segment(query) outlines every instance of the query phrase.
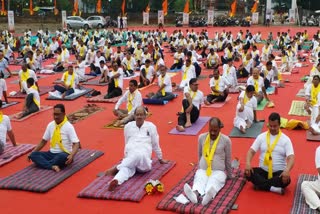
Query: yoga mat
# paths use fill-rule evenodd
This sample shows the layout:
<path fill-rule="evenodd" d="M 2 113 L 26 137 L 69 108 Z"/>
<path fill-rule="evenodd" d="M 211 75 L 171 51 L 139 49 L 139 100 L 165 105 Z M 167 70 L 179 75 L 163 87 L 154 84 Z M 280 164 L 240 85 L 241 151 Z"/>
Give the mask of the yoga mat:
<path fill-rule="evenodd" d="M 24 117 L 19 119 L 17 117 L 23 112 L 19 112 L 15 114 L 9 116 L 10 120 L 12 121 L 21 122 L 28 119 L 29 118 L 36 115 L 40 113 L 48 110 L 54 108 L 51 106 L 41 106 L 39 111 L 36 112 L 28 115 Z"/>
<path fill-rule="evenodd" d="M 67 96 L 63 99 L 53 96 L 50 95 L 45 99 L 50 100 L 62 100 L 71 101 L 76 99 L 92 91 L 94 89 L 90 88 L 82 88 L 81 90 L 83 91 L 80 93 L 75 94 L 75 93 L 68 96 Z"/>
<path fill-rule="evenodd" d="M 275 87 L 273 86 L 271 86 L 267 88 L 266 91 L 266 92 L 268 95 L 276 93 L 275 92 Z"/>
<path fill-rule="evenodd" d="M 202 107 L 205 108 L 220 108 L 224 106 L 224 105 L 232 98 L 228 96 L 225 101 L 221 102 L 216 102 L 210 105 L 208 105 L 202 104 Z"/>
<path fill-rule="evenodd" d="M 210 119 L 212 117 L 199 117 L 197 121 L 190 127 L 189 128 L 185 128 L 185 130 L 184 132 L 180 132 L 175 129 L 177 128 L 173 128 L 169 133 L 169 134 L 180 135 L 197 135 Z"/>
<path fill-rule="evenodd" d="M 305 89 L 300 89 L 296 95 L 298 97 L 303 97 L 304 99 L 305 95 Z"/>
<path fill-rule="evenodd" d="M 2 108 L 0 109 L 3 109 L 17 104 L 21 102 L 13 101 L 8 103 L 3 104 L 5 103 L 2 104 Z"/>
<path fill-rule="evenodd" d="M 170 102 L 167 100 L 163 100 L 153 99 L 143 98 L 143 104 L 147 104 L 160 105 L 164 105 Z"/>
<path fill-rule="evenodd" d="M 150 172 L 142 173 L 137 173 L 131 178 L 127 181 L 119 186 L 112 192 L 108 191 L 109 183 L 113 178 L 113 176 L 102 176 L 96 179 L 79 193 L 77 197 L 86 198 L 90 198 L 110 200 L 118 200 L 140 202 L 146 194 L 144 187 L 145 185 L 150 179 L 155 180 L 159 180 L 175 166 L 175 162 L 171 161 L 167 164 L 160 164 L 158 160 L 154 159 L 152 163 L 152 169 Z"/>
<path fill-rule="evenodd" d="M 94 150 L 81 149 L 76 155 L 72 164 L 63 169 L 59 173 L 51 170 L 42 169 L 38 168 L 33 164 L 7 177 L 0 179 L 0 189 L 22 190 L 27 191 L 35 192 L 39 192 L 43 193 L 48 191 L 59 184 L 66 179 L 92 162 L 96 159 L 104 154 L 104 153 L 100 151 Z"/>
<path fill-rule="evenodd" d="M 101 95 L 95 96 L 88 99 L 87 98 L 87 102 L 98 103 L 115 103 L 122 97 L 120 96 L 109 99 L 104 99 L 104 96 L 106 95 L 102 94 Z"/>
<path fill-rule="evenodd" d="M 305 200 L 305 198 L 302 193 L 301 189 L 301 185 L 303 181 L 314 181 L 318 179 L 318 176 L 314 175 L 302 174 L 300 174 L 296 186 L 294 198 L 293 205 L 291 209 L 291 214 L 318 214 L 319 212 L 310 208 L 309 207 L 306 203 Z"/>
<path fill-rule="evenodd" d="M 313 135 L 310 131 L 306 131 L 306 139 L 309 141 L 315 141 L 320 142 L 320 135 Z"/>
<path fill-rule="evenodd" d="M 255 138 L 260 134 L 264 124 L 264 122 L 256 122 L 258 123 L 253 123 L 251 127 L 248 129 L 247 129 L 245 134 L 241 133 L 239 129 L 235 127 L 234 126 L 229 135 L 230 137 L 245 138 Z"/>
<path fill-rule="evenodd" d="M 80 80 L 79 82 L 81 83 L 84 83 L 95 78 L 97 76 L 91 76 L 85 75 L 84 80 Z"/>
<path fill-rule="evenodd" d="M 11 142 L 7 142 L 6 146 L 5 144 L 5 149 L 3 154 L 0 155 L 0 166 L 2 166 L 8 163 L 25 154 L 32 150 L 35 146 L 36 145 L 26 144 L 22 144 L 15 146 L 13 146 Z"/>
<path fill-rule="evenodd" d="M 103 111 L 105 108 L 97 106 L 98 105 L 93 104 L 89 104 L 87 105 L 86 105 L 81 109 L 75 112 L 68 115 L 67 116 L 69 122 L 73 124 L 79 121 L 83 120 L 92 115 L 99 112 Z"/>
<path fill-rule="evenodd" d="M 94 80 L 88 81 L 83 83 L 83 85 L 87 85 L 102 86 L 106 86 L 109 84 L 107 83 L 99 83 L 99 79 Z"/>
<path fill-rule="evenodd" d="M 261 110 L 259 111 L 263 110 L 264 110 L 264 109 L 268 103 L 269 102 L 265 99 L 264 99 L 260 102 L 261 103 L 257 105 L 257 109 L 258 111 Z"/>
<path fill-rule="evenodd" d="M 301 101 L 293 100 L 288 114 L 290 115 L 303 116 L 309 116 L 307 112 L 305 111 L 304 107 L 305 101 Z"/>
<path fill-rule="evenodd" d="M 40 92 L 39 94 L 40 96 L 48 93 L 49 92 L 53 91 L 54 90 L 53 86 L 39 86 Z M 27 94 L 25 93 L 20 92 L 22 91 L 18 91 L 15 95 L 11 96 L 10 94 L 9 97 L 11 98 L 26 98 Z"/>
<path fill-rule="evenodd" d="M 168 72 L 178 72 L 182 71 L 181 67 L 180 69 L 174 69 L 170 70 L 172 69 L 168 70 Z"/>
<path fill-rule="evenodd" d="M 192 186 L 195 173 L 198 167 L 196 165 L 171 191 L 157 204 L 157 209 L 170 211 L 180 213 L 192 213 L 197 214 L 203 213 L 226 214 L 231 210 L 233 205 L 244 186 L 246 182 L 246 180 L 241 170 L 233 170 L 234 179 L 227 180 L 225 185 L 218 193 L 214 199 L 208 205 L 204 206 L 201 205 L 201 200 L 198 204 L 189 203 L 185 205 L 177 202 L 173 198 L 185 193 L 183 191 L 185 183 L 187 183 Z"/>

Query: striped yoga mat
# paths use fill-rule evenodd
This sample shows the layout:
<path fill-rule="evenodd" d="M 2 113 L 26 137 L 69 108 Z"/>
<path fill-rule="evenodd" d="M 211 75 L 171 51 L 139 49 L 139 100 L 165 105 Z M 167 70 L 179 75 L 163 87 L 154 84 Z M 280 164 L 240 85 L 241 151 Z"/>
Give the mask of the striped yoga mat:
<path fill-rule="evenodd" d="M 177 202 L 174 198 L 178 196 L 183 193 L 183 188 L 185 183 L 188 183 L 191 187 L 192 185 L 195 173 L 198 167 L 196 166 L 161 200 L 157 206 L 157 209 L 171 211 L 179 213 L 216 213 L 214 214 L 221 213 L 225 214 L 230 211 L 234 203 L 241 191 L 246 182 L 246 181 L 241 170 L 234 170 L 233 174 L 234 174 L 235 178 L 233 179 L 227 180 L 225 186 L 221 189 L 212 202 L 205 206 L 202 206 L 201 203 L 195 204 L 189 203 L 185 205 Z"/>
<path fill-rule="evenodd" d="M 21 122 L 25 120 L 42 112 L 49 110 L 53 108 L 52 106 L 41 106 L 39 111 L 33 113 L 26 116 L 22 118 L 19 118 L 19 117 L 22 113 L 23 112 L 19 112 L 15 114 L 9 116 L 9 117 L 11 120 L 12 121 Z"/>
<path fill-rule="evenodd" d="M 303 116 L 308 116 L 308 114 L 305 110 L 304 107 L 305 101 L 301 101 L 293 100 L 288 114 L 290 115 Z"/>
<path fill-rule="evenodd" d="M 165 164 L 160 164 L 158 160 L 154 159 L 152 165 L 152 169 L 150 172 L 142 173 L 137 173 L 131 178 L 127 181 L 119 186 L 112 192 L 108 191 L 109 183 L 113 178 L 112 176 L 103 176 L 96 179 L 79 193 L 77 197 L 86 198 L 90 198 L 110 200 L 122 200 L 139 202 L 147 194 L 144 188 L 146 183 L 151 179 L 154 180 L 158 180 L 160 179 L 175 166 L 175 162 L 170 161 L 169 163 Z"/>
<path fill-rule="evenodd" d="M 63 169 L 59 172 L 54 172 L 56 171 L 37 168 L 34 164 L 23 169 L 7 177 L 0 179 L 0 189 L 4 189 L 21 190 L 35 192 L 46 192 L 59 184 L 66 179 L 92 162 L 96 159 L 104 154 L 102 151 L 82 149 L 76 155 L 72 164 Z"/>
<path fill-rule="evenodd" d="M 10 143 L 12 142 L 7 142 L 4 153 L 0 155 L 0 166 L 2 166 L 25 154 L 32 150 L 35 146 L 36 145 L 28 144 L 21 144 L 17 146 L 14 146 Z"/>
<path fill-rule="evenodd" d="M 81 109 L 75 112 L 68 115 L 67 116 L 69 122 L 73 124 L 81 120 L 83 120 L 93 114 L 103 111 L 105 108 L 98 106 L 94 104 L 87 104 Z"/>
<path fill-rule="evenodd" d="M 315 214 L 320 213 L 317 211 L 309 208 L 309 207 L 306 203 L 303 195 L 301 189 L 301 185 L 303 181 L 314 181 L 318 179 L 318 176 L 314 175 L 302 174 L 300 174 L 296 186 L 295 195 L 292 208 L 291 209 L 291 214 Z"/>

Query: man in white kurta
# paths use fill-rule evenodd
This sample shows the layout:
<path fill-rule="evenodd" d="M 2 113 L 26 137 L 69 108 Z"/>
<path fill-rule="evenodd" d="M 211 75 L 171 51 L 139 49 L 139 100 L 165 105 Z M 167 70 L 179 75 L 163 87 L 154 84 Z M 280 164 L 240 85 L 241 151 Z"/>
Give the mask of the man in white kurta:
<path fill-rule="evenodd" d="M 0 155 L 4 153 L 5 148 L 6 144 L 6 137 L 8 133 L 9 138 L 12 143 L 13 146 L 17 146 L 11 124 L 10 119 L 7 115 L 2 115 L 4 114 L 0 111 Z M 0 109 L 2 108 L 2 103 L 0 99 Z"/>
<path fill-rule="evenodd" d="M 129 85 L 129 90 L 125 92 L 125 93 L 118 101 L 115 106 L 115 108 L 113 111 L 114 115 L 117 116 L 118 120 L 114 125 L 115 126 L 121 126 L 126 124 L 129 122 L 134 120 L 134 112 L 136 108 L 142 105 L 142 96 L 138 89 L 138 85 L 137 81 L 133 79 L 134 80 L 130 80 Z M 120 105 L 125 102 L 126 102 L 126 109 L 119 109 Z"/>
<path fill-rule="evenodd" d="M 147 112 L 145 111 L 144 107 L 141 106 L 136 109 L 134 113 L 135 117 L 135 121 L 130 122 L 124 127 L 125 147 L 125 155 L 120 164 L 110 169 L 105 172 L 106 175 L 115 175 L 113 179 L 110 183 L 108 189 L 110 191 L 114 191 L 117 186 L 122 184 L 130 178 L 137 172 L 149 172 L 152 168 L 152 151 L 154 151 L 160 163 L 165 164 L 169 162 L 162 159 L 162 152 L 159 143 L 159 137 L 156 126 L 152 123 L 145 120 Z"/>
<path fill-rule="evenodd" d="M 305 106 L 305 110 L 311 115 L 310 122 L 310 129 L 311 133 L 315 134 L 320 134 L 320 116 L 319 112 L 320 104 L 320 78 L 317 74 L 313 76 L 312 84 L 308 85 L 305 91 L 306 101 Z"/>
<path fill-rule="evenodd" d="M 239 97 L 239 101 L 236 108 L 236 116 L 234 119 L 234 126 L 239 129 L 242 133 L 246 133 L 246 129 L 251 127 L 252 123 L 256 121 L 256 117 L 257 101 L 254 95 L 255 91 L 254 86 L 250 85 L 248 85 L 246 89 L 246 90 L 241 92 Z"/>
<path fill-rule="evenodd" d="M 320 182 L 319 178 L 320 172 L 320 148 L 319 146 L 316 150 L 315 159 L 315 163 L 318 174 L 318 179 L 314 181 L 303 181 L 301 185 L 301 190 L 303 195 L 304 195 L 306 202 L 309 206 L 312 209 L 320 211 L 320 197 L 319 199 L 320 191 Z"/>
<path fill-rule="evenodd" d="M 266 92 L 266 89 L 264 85 L 264 80 L 259 74 L 259 70 L 256 68 L 254 68 L 252 74 L 253 75 L 249 77 L 247 81 L 247 86 L 250 85 L 254 86 L 255 90 L 255 94 L 254 94 L 257 100 L 258 104 L 262 101 L 265 96 L 266 101 L 267 100 L 269 100 L 268 96 Z"/>
<path fill-rule="evenodd" d="M 218 68 L 213 71 L 213 77 L 210 79 L 209 84 L 211 91 L 212 92 L 208 95 L 207 96 L 204 102 L 207 105 L 213 104 L 215 102 L 223 102 L 225 101 L 227 97 L 229 92 L 228 90 L 231 86 L 231 85 L 228 80 L 224 76 L 220 76 Z"/>
<path fill-rule="evenodd" d="M 191 64 L 191 60 L 190 59 L 186 59 L 186 64 L 182 66 L 182 79 L 178 88 L 182 90 L 184 87 L 188 86 L 190 79 L 195 78 L 196 78 L 195 66 Z"/>
<path fill-rule="evenodd" d="M 21 71 L 20 69 L 18 76 L 19 75 L 20 88 L 21 92 L 26 92 L 28 89 L 26 80 L 31 77 L 32 78 L 33 78 L 37 87 L 38 87 L 37 82 L 38 80 L 36 75 L 34 71 L 28 68 L 27 64 L 23 64 L 21 67 Z"/>
<path fill-rule="evenodd" d="M 224 76 L 229 82 L 233 88 L 237 86 L 238 84 L 237 78 L 236 71 L 235 67 L 233 65 L 233 61 L 232 59 L 228 59 L 227 61 L 228 63 L 223 65 L 223 72 L 222 76 Z"/>
<path fill-rule="evenodd" d="M 189 200 L 193 203 L 197 203 L 198 201 L 197 197 L 199 194 L 202 198 L 202 205 L 207 205 L 217 194 L 224 186 L 227 178 L 229 179 L 232 178 L 231 157 L 231 141 L 229 137 L 221 133 L 222 123 L 219 118 L 212 118 L 209 122 L 209 132 L 201 134 L 198 139 L 198 152 L 199 168 L 196 172 L 192 188 L 187 184 L 184 185 L 184 192 Z M 213 149 L 212 156 L 210 154 Z"/>

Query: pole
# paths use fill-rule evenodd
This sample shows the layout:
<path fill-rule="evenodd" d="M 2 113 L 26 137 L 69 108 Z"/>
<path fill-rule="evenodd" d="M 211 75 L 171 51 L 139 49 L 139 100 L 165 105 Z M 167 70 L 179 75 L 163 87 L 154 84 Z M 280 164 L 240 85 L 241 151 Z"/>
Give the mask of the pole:
<path fill-rule="evenodd" d="M 8 0 L 8 6 L 7 4 L 8 8 L 7 11 L 11 10 L 10 9 L 10 0 Z"/>

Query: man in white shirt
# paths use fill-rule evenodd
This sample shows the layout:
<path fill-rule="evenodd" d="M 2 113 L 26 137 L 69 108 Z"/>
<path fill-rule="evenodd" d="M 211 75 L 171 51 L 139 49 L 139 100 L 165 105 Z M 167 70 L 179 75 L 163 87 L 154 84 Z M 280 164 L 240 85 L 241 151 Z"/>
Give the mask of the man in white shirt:
<path fill-rule="evenodd" d="M 148 58 L 145 62 L 145 64 L 141 66 L 140 71 L 140 78 L 139 76 L 140 81 L 139 88 L 141 88 L 148 85 L 153 83 L 156 77 L 156 73 L 153 66 L 151 66 L 151 60 L 149 59 Z"/>
<path fill-rule="evenodd" d="M 136 67 L 136 63 L 135 59 L 131 56 L 131 52 L 129 51 L 127 51 L 126 56 L 122 61 L 121 63 L 124 69 L 124 75 L 126 76 L 130 76 L 134 75 L 135 67 Z"/>
<path fill-rule="evenodd" d="M 109 75 L 109 81 L 107 94 L 104 97 L 104 99 L 109 99 L 115 97 L 121 96 L 122 95 L 123 81 L 123 72 L 122 68 L 119 68 L 117 62 L 114 61 L 112 64 L 112 70 L 110 70 Z"/>
<path fill-rule="evenodd" d="M 184 65 L 183 64 L 185 57 L 184 53 L 182 51 L 182 46 L 178 48 L 178 53 L 177 51 L 174 55 L 174 63 L 171 67 L 170 70 L 178 69 L 182 69 L 180 68 Z"/>
<path fill-rule="evenodd" d="M 27 92 L 28 88 L 27 86 L 27 82 L 26 82 L 29 77 L 33 78 L 35 82 L 35 84 L 38 88 L 38 84 L 37 82 L 38 80 L 36 75 L 34 71 L 30 69 L 28 69 L 28 66 L 25 62 L 23 65 L 22 63 L 21 70 L 19 72 L 19 76 L 20 88 L 21 92 Z"/>
<path fill-rule="evenodd" d="M 250 85 L 246 86 L 246 90 L 241 92 L 239 96 L 239 101 L 236 108 L 236 117 L 235 117 L 233 122 L 234 126 L 235 127 L 239 129 L 241 133 L 245 134 L 247 129 L 251 127 L 252 123 L 257 121 L 256 113 L 257 105 L 257 100 L 254 95 L 255 91 L 255 90 L 254 86 Z"/>
<path fill-rule="evenodd" d="M 200 108 L 204 98 L 202 91 L 198 90 L 198 85 L 199 85 L 196 78 L 192 78 L 189 82 L 189 86 L 186 86 L 184 90 L 184 97 L 182 101 L 183 110 L 184 111 L 179 113 L 178 120 L 178 124 L 176 127 L 177 131 L 181 132 L 185 131 L 185 128 L 191 127 L 193 123 L 195 123 L 199 117 L 200 113 Z"/>
<path fill-rule="evenodd" d="M 264 85 L 264 79 L 259 74 L 259 70 L 256 68 L 254 68 L 252 74 L 253 75 L 249 77 L 247 81 L 247 86 L 249 85 L 253 85 L 255 89 L 255 94 L 254 94 L 257 100 L 258 104 L 264 99 L 262 98 L 264 98 L 269 101 L 268 95 L 267 95 L 265 86 Z"/>
<path fill-rule="evenodd" d="M 6 82 L 4 78 L 4 73 L 0 71 L 0 101 L 2 104 L 2 97 L 4 97 L 4 101 L 7 103 L 8 103 L 7 92 L 7 86 Z"/>
<path fill-rule="evenodd" d="M 135 109 L 134 114 L 135 121 L 130 122 L 124 127 L 125 149 L 125 156 L 122 160 L 120 164 L 109 169 L 104 173 L 107 175 L 115 175 L 112 181 L 110 182 L 108 190 L 113 192 L 116 188 L 116 187 L 122 184 L 133 176 L 137 171 L 142 173 L 150 171 L 152 166 L 152 150 L 156 153 L 158 159 L 161 164 L 165 164 L 169 161 L 164 160 L 162 156 L 162 152 L 159 143 L 159 137 L 156 126 L 152 122 L 145 121 L 147 113 L 144 107 L 140 106 Z"/>
<path fill-rule="evenodd" d="M 229 91 L 228 89 L 232 86 L 231 85 L 227 79 L 223 76 L 220 76 L 218 68 L 213 71 L 213 76 L 210 80 L 209 85 L 210 85 L 211 93 L 208 95 L 207 96 L 204 102 L 207 105 L 213 104 L 215 102 L 224 102 L 226 99 L 228 95 Z"/>
<path fill-rule="evenodd" d="M 15 139 L 15 138 L 11 125 L 10 118 L 6 115 L 2 115 L 4 114 L 0 111 L 0 155 L 4 153 L 5 148 L 6 144 L 6 136 L 8 135 L 9 138 L 13 146 L 17 146 Z M 2 103 L 0 99 L 0 109 L 2 108 Z"/>
<path fill-rule="evenodd" d="M 253 61 L 251 53 L 247 53 L 246 55 L 247 56 L 243 58 L 242 63 L 239 67 L 237 73 L 237 78 L 243 78 L 247 77 L 251 74 L 252 74 L 253 65 Z"/>
<path fill-rule="evenodd" d="M 0 50 L 0 72 L 4 72 L 6 69 L 9 73 L 9 77 L 11 76 L 11 72 L 8 65 L 8 61 L 4 58 L 4 54 L 2 50 Z"/>
<path fill-rule="evenodd" d="M 309 131 L 313 134 L 315 135 L 319 135 L 320 133 L 320 115 L 319 111 L 320 103 L 320 76 L 318 75 L 314 75 L 312 79 L 312 84 L 308 85 L 305 91 L 306 102 L 304 107 L 306 111 L 310 114 L 310 127 Z"/>
<path fill-rule="evenodd" d="M 129 90 L 125 92 L 123 96 L 119 99 L 115 106 L 115 108 L 113 111 L 114 114 L 118 119 L 114 126 L 119 127 L 117 126 L 122 126 L 128 123 L 129 122 L 134 120 L 134 114 L 133 114 L 136 108 L 142 105 L 142 96 L 138 89 L 138 83 L 136 80 L 132 79 L 129 83 Z M 126 109 L 119 109 L 120 105 L 124 102 L 127 102 Z"/>
<path fill-rule="evenodd" d="M 74 93 L 77 86 L 78 86 L 79 82 L 78 76 L 75 73 L 72 65 L 69 65 L 68 67 L 68 71 L 64 72 L 64 73 L 62 76 L 60 83 L 60 85 L 54 85 L 54 89 L 62 94 L 61 98 L 64 99 L 66 95 L 67 96 L 68 96 Z"/>
<path fill-rule="evenodd" d="M 314 181 L 303 181 L 301 185 L 301 189 L 302 193 L 304 196 L 307 204 L 308 204 L 310 208 L 318 211 L 319 213 L 320 209 L 320 200 L 319 196 L 320 190 L 320 183 L 319 179 L 320 171 L 320 148 L 319 146 L 316 150 L 315 159 L 315 163 L 318 174 L 318 179 Z"/>
<path fill-rule="evenodd" d="M 268 126 L 269 130 L 261 134 L 257 137 L 249 150 L 247 154 L 246 162 L 245 175 L 249 181 L 251 181 L 254 185 L 255 189 L 274 192 L 280 194 L 284 194 L 284 188 L 288 186 L 291 181 L 290 176 L 290 172 L 293 167 L 294 163 L 294 152 L 291 140 L 288 136 L 281 132 L 280 127 L 280 115 L 277 113 L 270 113 L 268 120 Z M 251 166 L 251 162 L 254 156 L 258 150 L 260 150 L 259 167 L 253 168 Z"/>
<path fill-rule="evenodd" d="M 187 58 L 189 59 L 186 59 L 186 64 L 182 66 L 182 79 L 179 86 L 179 89 L 182 90 L 184 89 L 184 87 L 188 86 L 190 79 L 195 78 L 196 78 L 195 66 L 191 64 L 191 59 Z"/>
<path fill-rule="evenodd" d="M 223 67 L 223 72 L 222 76 L 224 76 L 229 82 L 233 88 L 237 86 L 238 85 L 237 78 L 236 70 L 234 66 L 233 65 L 233 60 L 234 59 L 230 58 L 227 60 L 227 64 L 224 64 Z"/>
<path fill-rule="evenodd" d="M 37 86 L 36 87 L 34 83 L 34 79 L 30 77 L 30 78 L 27 79 L 27 86 L 28 88 L 27 92 L 27 96 L 25 99 L 25 101 L 22 113 L 18 118 L 22 118 L 26 116 L 36 112 L 40 110 L 40 97 Z"/>
<path fill-rule="evenodd" d="M 172 87 L 171 78 L 167 73 L 167 68 L 164 66 L 160 66 L 160 74 L 158 78 L 158 82 L 159 88 L 157 92 L 151 98 L 151 99 L 166 100 L 168 101 L 174 99 L 175 97 L 175 96 L 172 92 Z"/>
<path fill-rule="evenodd" d="M 48 125 L 41 141 L 35 148 L 32 152 L 28 157 L 28 159 L 35 163 L 37 167 L 45 169 L 52 170 L 58 172 L 64 167 L 72 163 L 75 156 L 80 146 L 80 142 L 73 126 L 67 119 L 65 112 L 65 108 L 63 104 L 58 104 L 54 106 L 53 115 L 55 120 L 51 122 Z M 50 142 L 50 150 L 46 152 L 39 151 L 44 147 L 49 140 Z"/>

